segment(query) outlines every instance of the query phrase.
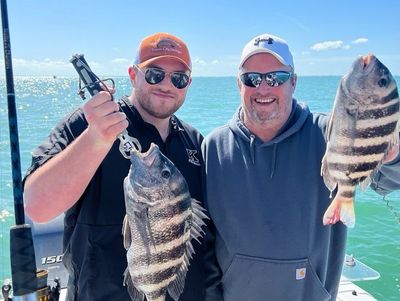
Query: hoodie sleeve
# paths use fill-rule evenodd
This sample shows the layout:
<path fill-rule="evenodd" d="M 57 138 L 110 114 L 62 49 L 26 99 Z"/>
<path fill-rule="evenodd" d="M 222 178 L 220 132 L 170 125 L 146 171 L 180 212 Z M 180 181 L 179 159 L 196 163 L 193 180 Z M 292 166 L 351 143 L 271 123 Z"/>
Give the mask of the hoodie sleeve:
<path fill-rule="evenodd" d="M 206 288 L 205 301 L 223 301 L 221 283 L 222 274 L 221 270 L 217 261 L 215 250 L 215 240 L 216 230 L 214 225 L 211 219 L 207 221 L 207 226 L 205 232 L 205 236 L 203 245 L 204 249 L 204 259 L 206 282 Z M 203 178 L 204 204 L 208 212 L 207 194 L 206 179 L 206 172 L 204 167 L 202 172 Z M 202 152 L 204 160 L 206 160 L 205 151 L 205 144 L 203 140 L 202 147 Z"/>

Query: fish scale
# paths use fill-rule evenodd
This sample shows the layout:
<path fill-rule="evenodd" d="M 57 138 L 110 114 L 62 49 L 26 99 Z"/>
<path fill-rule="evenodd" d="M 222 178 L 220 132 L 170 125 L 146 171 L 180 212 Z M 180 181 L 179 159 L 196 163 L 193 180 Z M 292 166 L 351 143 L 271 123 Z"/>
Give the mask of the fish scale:
<path fill-rule="evenodd" d="M 172 162 L 161 153 L 157 145 L 152 144 L 147 152 L 143 154 L 135 150 L 131 154 L 131 167 L 128 175 L 124 181 L 124 185 L 126 212 L 123 227 L 124 245 L 127 251 L 127 258 L 128 266 L 124 276 L 124 284 L 128 286 L 128 291 L 132 300 L 143 301 L 145 296 L 148 301 L 164 301 L 167 292 L 177 301 L 184 288 L 185 279 L 191 257 L 194 252 L 191 242 L 192 238 L 198 240 L 203 234 L 202 226 L 205 225 L 203 219 L 207 218 L 199 202 L 191 198 L 186 181 L 182 175 Z"/>
<path fill-rule="evenodd" d="M 332 192 L 337 189 L 335 196 L 325 213 L 323 219 L 324 224 L 333 224 L 340 220 L 348 227 L 353 227 L 355 223 L 354 205 L 355 189 L 359 183 L 363 189 L 369 185 L 372 175 L 380 167 L 385 156 L 392 147 L 399 144 L 400 111 L 400 102 L 396 83 L 388 69 L 373 55 L 369 55 L 360 58 L 354 63 L 351 71 L 341 79 L 327 129 L 327 147 L 322 162 L 321 173 L 328 189 Z"/>

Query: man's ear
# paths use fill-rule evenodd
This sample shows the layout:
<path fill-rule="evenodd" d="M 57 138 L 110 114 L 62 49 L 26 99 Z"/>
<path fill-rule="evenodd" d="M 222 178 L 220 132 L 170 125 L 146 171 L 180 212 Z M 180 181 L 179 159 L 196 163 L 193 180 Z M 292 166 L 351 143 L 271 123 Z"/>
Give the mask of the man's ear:
<path fill-rule="evenodd" d="M 188 84 L 186 88 L 190 86 L 192 82 L 192 77 L 190 77 L 189 80 Z"/>
<path fill-rule="evenodd" d="M 240 81 L 239 74 L 236 79 L 237 79 L 237 85 L 239 89 L 240 90 L 241 90 L 242 84 L 241 79 Z"/>
<path fill-rule="evenodd" d="M 291 78 L 291 83 L 293 87 L 293 91 L 295 90 L 297 82 L 297 75 L 298 74 L 294 73 Z"/>
<path fill-rule="evenodd" d="M 136 78 L 136 72 L 137 72 L 135 68 L 132 66 L 131 65 L 128 69 L 129 76 L 132 81 L 134 81 Z"/>

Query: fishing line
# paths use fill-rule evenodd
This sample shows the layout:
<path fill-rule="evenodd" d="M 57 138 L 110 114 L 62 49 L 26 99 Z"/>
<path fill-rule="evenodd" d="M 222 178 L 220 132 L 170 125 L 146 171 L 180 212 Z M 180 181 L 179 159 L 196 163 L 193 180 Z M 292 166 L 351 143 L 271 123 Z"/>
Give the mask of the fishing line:
<path fill-rule="evenodd" d="M 396 224 L 400 224 L 400 211 L 397 211 L 395 207 L 392 204 L 391 206 L 390 200 L 385 197 L 387 196 L 384 196 L 383 199 L 386 203 L 386 206 L 389 212 L 393 215 L 395 220 L 398 223 Z"/>

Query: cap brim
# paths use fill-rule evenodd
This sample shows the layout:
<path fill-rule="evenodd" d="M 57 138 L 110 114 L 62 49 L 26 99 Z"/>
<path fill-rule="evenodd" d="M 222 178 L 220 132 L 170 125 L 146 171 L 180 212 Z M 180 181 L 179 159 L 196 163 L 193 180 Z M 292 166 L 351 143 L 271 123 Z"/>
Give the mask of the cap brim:
<path fill-rule="evenodd" d="M 145 61 L 139 64 L 136 64 L 140 67 L 138 68 L 146 67 L 150 64 L 155 62 L 158 60 L 165 58 L 169 58 L 177 61 L 181 63 L 190 71 L 191 71 L 191 66 L 190 66 L 183 60 L 182 59 L 175 56 L 167 55 L 163 55 L 161 56 L 155 57 Z"/>

